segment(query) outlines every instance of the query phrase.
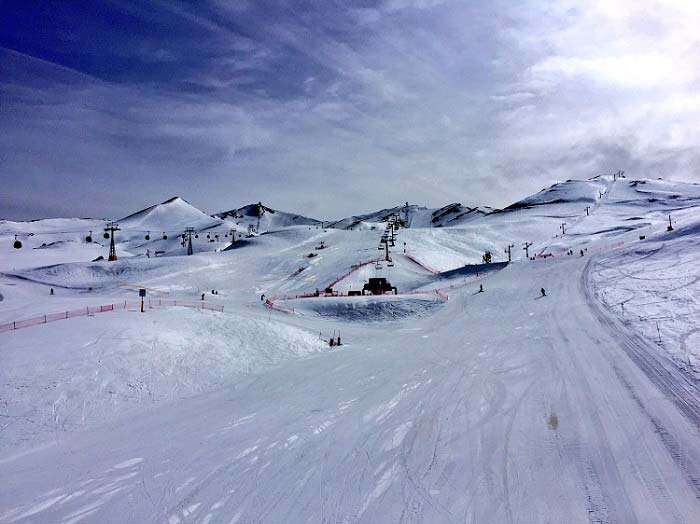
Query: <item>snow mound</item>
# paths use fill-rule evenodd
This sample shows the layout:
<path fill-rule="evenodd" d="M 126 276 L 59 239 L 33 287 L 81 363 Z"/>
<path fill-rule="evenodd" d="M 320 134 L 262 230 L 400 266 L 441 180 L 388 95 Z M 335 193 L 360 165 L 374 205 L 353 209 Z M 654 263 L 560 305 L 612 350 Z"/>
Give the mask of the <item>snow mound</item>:
<path fill-rule="evenodd" d="M 5 273 L 5 275 L 14 278 L 61 288 L 81 290 L 117 287 L 127 282 L 136 281 L 146 277 L 157 277 L 187 267 L 189 260 L 185 257 L 180 257 L 175 264 L 166 258 L 154 259 L 132 258 L 124 258 L 114 262 L 82 262 L 58 264 Z"/>
<path fill-rule="evenodd" d="M 309 357 L 324 350 L 325 346 L 310 331 L 227 313 L 202 312 L 177 308 L 150 311 L 146 314 L 131 312 L 110 313 L 110 318 L 92 319 L 85 317 L 47 325 L 37 330 L 18 331 L 15 344 L 35 347 L 34 352 L 19 351 L 5 357 L 4 365 L 12 365 L 13 375 L 0 383 L 0 397 L 7 399 L 9 411 L 25 414 L 3 433 L 4 447 L 36 442 L 47 435 L 93 425 L 130 410 L 141 409 L 241 382 L 248 375 L 261 372 L 285 361 Z M 86 332 L 108 343 L 108 351 L 100 344 L 85 343 Z"/>

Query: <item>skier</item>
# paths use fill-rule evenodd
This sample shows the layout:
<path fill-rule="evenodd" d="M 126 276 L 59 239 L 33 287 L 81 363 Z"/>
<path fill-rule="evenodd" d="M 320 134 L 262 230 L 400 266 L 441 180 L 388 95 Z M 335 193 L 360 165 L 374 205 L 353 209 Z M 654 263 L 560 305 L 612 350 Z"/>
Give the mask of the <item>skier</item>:
<path fill-rule="evenodd" d="M 546 296 L 546 292 L 544 288 L 541 288 L 541 296 L 544 297 Z"/>
<path fill-rule="evenodd" d="M 265 300 L 265 294 L 263 294 L 265 293 L 261 294 L 260 300 L 263 301 Z"/>
<path fill-rule="evenodd" d="M 202 293 L 201 296 L 201 300 L 204 301 L 205 299 L 205 293 Z"/>
<path fill-rule="evenodd" d="M 484 291 L 483 286 L 484 285 L 480 284 L 479 293 L 485 292 Z"/>
<path fill-rule="evenodd" d="M 54 294 L 54 289 L 52 288 L 50 288 L 50 296 L 53 296 Z"/>
<path fill-rule="evenodd" d="M 583 257 L 584 255 L 584 251 L 582 250 L 580 250 L 580 256 Z"/>

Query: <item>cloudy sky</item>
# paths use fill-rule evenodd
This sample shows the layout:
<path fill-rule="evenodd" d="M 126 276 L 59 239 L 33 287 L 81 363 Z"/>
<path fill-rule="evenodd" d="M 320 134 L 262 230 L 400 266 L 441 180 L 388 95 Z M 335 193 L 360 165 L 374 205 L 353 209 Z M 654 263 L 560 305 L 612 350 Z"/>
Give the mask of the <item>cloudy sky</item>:
<path fill-rule="evenodd" d="M 408 201 L 437 206 L 454 201 L 502 206 L 558 180 L 585 178 L 622 169 L 631 175 L 700 181 L 700 3 L 696 0 L 472 0 L 303 1 L 295 0 L 158 0 L 46 1 L 4 0 L 0 22 L 0 218 L 24 219 L 51 216 L 120 216 L 178 194 L 205 211 L 214 212 L 260 200 L 273 207 L 331 219 Z"/>

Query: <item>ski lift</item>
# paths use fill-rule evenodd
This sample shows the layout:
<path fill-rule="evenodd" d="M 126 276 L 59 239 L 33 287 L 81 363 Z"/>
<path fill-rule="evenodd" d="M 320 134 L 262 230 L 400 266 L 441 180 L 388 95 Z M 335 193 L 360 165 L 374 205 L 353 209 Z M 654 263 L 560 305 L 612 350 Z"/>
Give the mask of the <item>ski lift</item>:
<path fill-rule="evenodd" d="M 85 238 L 85 242 L 87 243 L 91 243 L 93 241 L 92 236 L 92 231 L 90 231 L 88 235 Z"/>
<path fill-rule="evenodd" d="M 195 238 L 199 238 L 198 234 L 195 234 Z"/>
<path fill-rule="evenodd" d="M 109 233 L 106 230 L 103 235 L 104 240 L 105 239 L 109 239 L 110 237 Z"/>
<path fill-rule="evenodd" d="M 168 238 L 167 234 L 164 231 L 162 237 L 163 240 L 167 240 Z"/>
<path fill-rule="evenodd" d="M 394 267 L 394 263 L 393 260 L 389 260 L 387 264 L 388 267 Z"/>
<path fill-rule="evenodd" d="M 13 246 L 15 249 L 19 249 L 22 248 L 22 242 L 18 239 L 18 235 L 16 234 L 15 233 L 15 238 Z"/>
<path fill-rule="evenodd" d="M 209 233 L 208 235 L 207 233 L 207 239 L 210 239 L 211 238 Z"/>
<path fill-rule="evenodd" d="M 150 231 L 148 231 L 144 238 L 145 238 L 146 241 L 150 240 Z"/>

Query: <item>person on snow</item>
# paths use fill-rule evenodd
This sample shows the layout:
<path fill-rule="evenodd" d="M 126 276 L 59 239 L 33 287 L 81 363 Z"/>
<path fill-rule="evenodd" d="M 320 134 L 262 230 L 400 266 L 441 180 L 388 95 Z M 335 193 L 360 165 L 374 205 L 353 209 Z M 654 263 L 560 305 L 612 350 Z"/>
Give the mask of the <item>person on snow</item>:
<path fill-rule="evenodd" d="M 541 288 L 541 296 L 544 297 L 546 296 L 546 292 L 544 288 Z"/>
<path fill-rule="evenodd" d="M 479 293 L 480 293 L 484 292 L 483 285 L 484 284 L 480 284 Z"/>

